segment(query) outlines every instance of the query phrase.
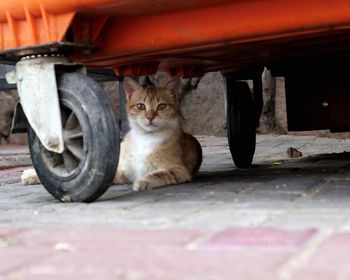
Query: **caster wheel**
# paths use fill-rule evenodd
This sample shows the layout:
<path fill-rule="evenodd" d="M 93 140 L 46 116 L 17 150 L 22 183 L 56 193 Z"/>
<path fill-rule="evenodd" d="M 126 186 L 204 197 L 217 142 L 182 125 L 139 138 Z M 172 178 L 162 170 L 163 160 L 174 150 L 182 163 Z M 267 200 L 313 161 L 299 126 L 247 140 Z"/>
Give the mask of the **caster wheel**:
<path fill-rule="evenodd" d="M 255 106 L 249 86 L 246 82 L 238 82 L 230 78 L 226 78 L 227 94 L 227 129 L 229 146 L 232 157 L 235 164 L 238 168 L 249 168 L 251 165 L 255 151 L 256 141 L 256 119 Z"/>
<path fill-rule="evenodd" d="M 65 149 L 62 154 L 52 152 L 45 149 L 33 130 L 29 128 L 28 134 L 30 151 L 34 167 L 41 182 L 47 190 L 51 194 L 57 199 L 64 202 L 91 202 L 103 194 L 111 184 L 116 171 L 119 157 L 119 134 L 112 108 L 106 95 L 100 85 L 90 78 L 76 73 L 65 73 L 58 78 L 58 92 L 59 96 Z"/>

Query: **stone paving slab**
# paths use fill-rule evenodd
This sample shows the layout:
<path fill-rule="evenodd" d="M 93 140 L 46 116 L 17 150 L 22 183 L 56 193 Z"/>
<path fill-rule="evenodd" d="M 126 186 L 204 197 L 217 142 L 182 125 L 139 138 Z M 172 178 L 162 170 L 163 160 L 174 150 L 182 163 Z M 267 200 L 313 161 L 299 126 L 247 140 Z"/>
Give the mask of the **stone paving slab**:
<path fill-rule="evenodd" d="M 17 166 L 26 166 L 31 165 L 31 161 L 28 148 L 29 147 L 17 145 L 0 145 L 0 170 Z"/>
<path fill-rule="evenodd" d="M 211 137 L 199 137 L 204 151 L 204 161 L 199 174 L 194 182 L 156 189 L 150 192 L 134 193 L 127 185 L 113 186 L 96 202 L 88 204 L 83 203 L 67 204 L 56 201 L 41 185 L 23 186 L 20 181 L 20 175 L 28 162 L 19 160 L 5 163 L 6 157 L 29 158 L 26 146 L 19 149 L 0 146 L 0 279 L 192 279 L 273 279 L 350 279 L 347 257 L 349 253 L 350 235 L 350 153 L 350 140 L 331 139 L 327 138 L 264 135 L 258 137 L 253 169 L 239 170 L 234 167 L 225 138 Z M 290 147 L 298 148 L 305 156 L 295 159 L 287 158 L 286 150 Z"/>

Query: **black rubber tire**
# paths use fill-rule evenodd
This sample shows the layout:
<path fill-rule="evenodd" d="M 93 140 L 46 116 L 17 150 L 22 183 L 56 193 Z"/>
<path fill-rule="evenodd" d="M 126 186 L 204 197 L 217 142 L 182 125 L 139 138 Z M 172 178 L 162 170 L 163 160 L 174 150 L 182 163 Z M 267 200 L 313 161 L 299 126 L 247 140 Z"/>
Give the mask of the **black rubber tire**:
<path fill-rule="evenodd" d="M 119 132 L 111 105 L 104 91 L 99 84 L 89 77 L 75 73 L 64 73 L 58 79 L 58 90 L 62 117 L 63 115 L 63 110 L 71 112 L 71 116 L 75 117 L 75 122 L 81 129 L 80 136 L 80 140 L 83 144 L 79 146 L 81 159 L 77 158 L 69 162 L 77 162 L 75 167 L 68 171 L 63 175 L 59 172 L 57 167 L 59 160 L 54 158 L 64 158 L 63 155 L 50 152 L 44 148 L 32 128 L 29 128 L 28 134 L 30 151 L 34 167 L 41 182 L 50 194 L 51 194 L 57 199 L 64 202 L 92 202 L 102 195 L 108 188 L 111 184 L 117 168 L 119 156 Z M 62 166 L 65 166 L 63 159 L 61 159 Z M 65 142 L 65 151 L 68 149 Z M 69 141 L 78 141 L 74 139 Z"/>
<path fill-rule="evenodd" d="M 256 118 L 254 101 L 249 87 L 246 82 L 238 82 L 229 78 L 226 78 L 227 94 L 227 129 L 229 146 L 233 161 L 238 168 L 247 168 L 251 167 L 256 145 Z"/>

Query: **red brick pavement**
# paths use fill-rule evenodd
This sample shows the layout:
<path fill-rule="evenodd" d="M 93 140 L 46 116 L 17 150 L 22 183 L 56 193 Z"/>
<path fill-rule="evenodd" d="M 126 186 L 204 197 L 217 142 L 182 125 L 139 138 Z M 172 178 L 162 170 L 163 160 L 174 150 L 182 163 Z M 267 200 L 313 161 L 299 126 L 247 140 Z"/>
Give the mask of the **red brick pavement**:
<path fill-rule="evenodd" d="M 314 230 L 296 231 L 287 231 L 270 228 L 232 228 L 216 234 L 191 230 L 130 230 L 81 228 L 77 229 L 19 229 L 1 228 L 0 233 L 0 279 L 76 279 L 203 279 L 269 279 L 278 279 L 277 271 L 296 254 L 318 233 Z M 350 269 L 348 256 L 350 255 L 350 234 L 336 234 L 320 247 L 302 267 L 295 271 L 295 279 L 350 279 Z"/>
<path fill-rule="evenodd" d="M 345 280 L 350 279 L 350 233 L 338 233 L 333 236 L 317 251 L 309 262 L 297 273 L 293 279 L 297 280 L 306 280 L 310 279 L 325 280 L 334 280 L 339 279 Z"/>

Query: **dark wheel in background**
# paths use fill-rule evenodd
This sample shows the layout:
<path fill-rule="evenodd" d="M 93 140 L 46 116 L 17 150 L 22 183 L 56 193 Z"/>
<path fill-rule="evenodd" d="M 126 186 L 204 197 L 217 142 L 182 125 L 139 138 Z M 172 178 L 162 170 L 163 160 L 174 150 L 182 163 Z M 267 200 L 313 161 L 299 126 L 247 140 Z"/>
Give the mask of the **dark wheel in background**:
<path fill-rule="evenodd" d="M 255 106 L 250 88 L 246 82 L 237 81 L 229 77 L 226 78 L 227 96 L 227 128 L 229 147 L 235 165 L 240 168 L 249 168 L 251 165 L 255 151 L 256 141 L 256 114 Z"/>
<path fill-rule="evenodd" d="M 89 77 L 75 73 L 65 73 L 58 80 L 58 87 L 65 148 L 62 154 L 51 152 L 45 149 L 32 129 L 28 130 L 30 152 L 34 167 L 41 182 L 50 194 L 60 201 L 69 202 L 91 202 L 103 194 L 111 184 L 116 171 L 119 157 L 119 134 L 112 108 L 105 93 L 99 84 Z"/>

